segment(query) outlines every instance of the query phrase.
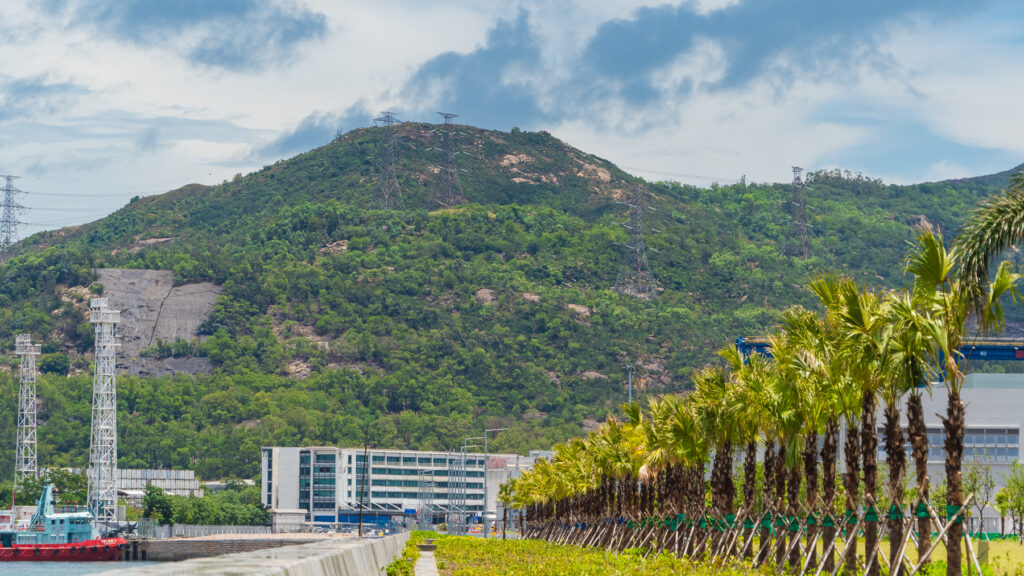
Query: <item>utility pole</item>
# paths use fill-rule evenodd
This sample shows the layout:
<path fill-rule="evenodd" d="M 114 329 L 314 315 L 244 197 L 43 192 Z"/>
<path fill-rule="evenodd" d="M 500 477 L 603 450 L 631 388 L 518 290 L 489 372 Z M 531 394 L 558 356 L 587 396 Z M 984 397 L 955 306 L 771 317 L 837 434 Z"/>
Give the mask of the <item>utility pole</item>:
<path fill-rule="evenodd" d="M 452 120 L 459 115 L 451 113 L 437 112 L 443 119 L 443 123 L 439 131 L 441 138 L 441 145 L 439 149 L 443 155 L 440 170 L 443 181 L 443 190 L 441 195 L 435 195 L 435 202 L 444 208 L 449 208 L 455 205 L 467 203 L 458 176 L 458 169 L 455 162 L 456 150 L 456 127 Z"/>
<path fill-rule="evenodd" d="M 481 445 L 469 444 L 470 441 L 486 439 L 482 437 L 465 438 L 461 447 L 459 457 L 456 461 L 454 472 L 454 490 L 452 490 L 452 482 L 449 483 L 449 500 L 452 511 L 452 521 L 449 521 L 449 534 L 464 535 L 468 534 L 467 477 L 467 450 Z M 454 533 L 451 529 L 454 524 Z"/>
<path fill-rule="evenodd" d="M 625 367 L 627 369 L 628 377 L 628 403 L 631 404 L 632 402 L 632 376 L 634 368 L 634 364 L 626 364 Z"/>
<path fill-rule="evenodd" d="M 507 430 L 510 428 L 496 428 L 494 429 L 486 429 L 484 432 L 484 476 L 483 480 L 484 492 L 484 501 L 483 520 L 484 538 L 489 538 L 489 530 L 488 501 L 488 491 L 487 474 L 489 467 L 488 433 Z"/>
<path fill-rule="evenodd" d="M 36 442 L 37 434 L 36 389 L 36 358 L 40 353 L 40 344 L 33 345 L 29 334 L 16 335 L 16 353 L 20 358 L 20 377 L 14 486 L 15 491 L 26 479 L 34 479 L 38 477 Z"/>
<path fill-rule="evenodd" d="M 806 198 L 807 188 L 801 176 L 803 169 L 799 167 L 793 166 L 792 194 L 789 203 L 790 225 L 782 253 L 786 256 L 794 256 L 805 260 L 810 257 L 810 247 L 807 229 L 808 227 L 806 211 Z"/>
<path fill-rule="evenodd" d="M 629 233 L 629 240 L 624 245 L 623 262 L 614 289 L 622 294 L 633 296 L 641 299 L 648 300 L 656 296 L 658 285 L 651 271 L 647 256 L 647 248 L 644 236 L 646 232 L 645 217 L 647 210 L 654 210 L 648 206 L 646 192 L 636 183 L 631 188 L 628 199 L 624 202 L 628 209 L 628 220 L 623 225 Z"/>
<path fill-rule="evenodd" d="M 363 469 L 362 478 L 359 494 L 359 523 L 358 534 L 359 538 L 363 538 L 363 521 L 364 499 L 364 495 L 367 491 L 367 474 L 370 464 L 368 457 L 368 444 L 369 424 L 368 422 L 365 429 L 364 440 Z"/>
<path fill-rule="evenodd" d="M 14 187 L 13 181 L 19 176 L 7 175 L 1 175 L 6 180 L 3 189 L 2 213 L 0 217 L 0 250 L 5 258 L 10 247 L 18 241 L 17 226 L 21 223 L 16 216 L 26 208 L 15 201 L 15 196 L 24 192 Z"/>
<path fill-rule="evenodd" d="M 116 350 L 115 329 L 120 320 L 120 311 L 108 309 L 108 298 L 93 298 L 90 303 L 90 320 L 95 328 L 95 365 L 89 466 L 88 473 L 88 504 L 97 524 L 117 521 L 117 422 L 116 381 Z"/>
<path fill-rule="evenodd" d="M 396 167 L 397 157 L 397 141 L 394 126 L 400 122 L 391 111 L 385 111 L 373 121 L 381 127 L 383 135 L 381 142 L 379 155 L 380 159 L 379 180 L 379 199 L 380 207 L 385 210 L 404 209 L 404 202 L 397 179 Z"/>

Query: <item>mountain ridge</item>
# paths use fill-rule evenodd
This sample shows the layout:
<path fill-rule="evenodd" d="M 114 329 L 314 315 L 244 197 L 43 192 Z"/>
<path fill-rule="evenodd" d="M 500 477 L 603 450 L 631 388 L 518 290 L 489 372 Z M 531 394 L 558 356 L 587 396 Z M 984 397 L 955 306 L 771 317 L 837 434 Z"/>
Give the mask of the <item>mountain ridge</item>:
<path fill-rule="evenodd" d="M 87 451 L 91 328 L 74 299 L 102 293 L 96 268 L 170 270 L 176 284 L 211 281 L 223 289 L 201 331 L 204 343 L 163 343 L 146 351 L 152 357 L 199 354 L 215 368 L 211 375 L 120 378 L 122 466 L 193 466 L 205 477 L 256 474 L 259 445 L 361 443 L 367 423 L 375 446 L 445 449 L 474 428 L 510 427 L 495 439 L 495 450 L 539 449 L 578 433 L 586 425 L 616 412 L 625 395 L 625 363 L 637 365 L 634 382 L 640 395 L 687 390 L 690 373 L 736 337 L 764 333 L 787 304 L 814 305 L 805 281 L 823 272 L 844 273 L 869 286 L 894 287 L 904 282 L 901 265 L 907 242 L 923 219 L 949 234 L 981 197 L 999 189 L 999 175 L 901 187 L 838 171 L 813 171 L 808 206 L 812 255 L 807 261 L 780 255 L 789 227 L 790 185 L 759 183 L 698 187 L 669 182 L 643 182 L 604 160 L 566 145 L 547 133 L 501 132 L 458 126 L 466 136 L 457 162 L 468 204 L 435 210 L 429 202 L 440 186 L 432 124 L 402 124 L 398 172 L 407 210 L 384 211 L 374 208 L 380 127 L 345 133 L 329 144 L 216 186 L 187 185 L 166 194 L 137 199 L 105 219 L 69 230 L 38 233 L 20 243 L 0 271 L 0 344 L 9 347 L 15 333 L 29 332 L 44 345 L 44 360 L 64 357 L 79 376 L 45 375 L 40 379 L 43 415 L 52 425 L 40 431 L 40 451 L 51 460 L 80 466 Z M 650 302 L 612 291 L 628 236 L 621 194 L 632 184 L 642 184 L 650 196 L 650 266 L 663 292 Z M 11 411 L 0 408 L 0 442 L 13 441 Z M 0 376 L 0 390 L 16 391 L 14 376 Z M 0 477 L 9 468 L 0 453 Z"/>

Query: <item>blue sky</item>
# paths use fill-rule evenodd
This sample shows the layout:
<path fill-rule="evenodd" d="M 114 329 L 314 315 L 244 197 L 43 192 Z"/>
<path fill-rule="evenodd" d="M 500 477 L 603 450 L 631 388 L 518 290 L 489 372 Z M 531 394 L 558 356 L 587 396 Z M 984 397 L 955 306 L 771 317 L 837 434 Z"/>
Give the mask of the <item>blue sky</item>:
<path fill-rule="evenodd" d="M 402 119 L 434 121 L 438 110 L 459 113 L 459 121 L 487 128 L 544 130 L 641 176 L 704 185 L 738 180 L 787 181 L 792 164 L 810 169 L 839 167 L 900 183 L 989 174 L 1024 162 L 1024 117 L 1016 96 L 1024 92 L 1024 6 L 1011 1 L 879 0 L 840 3 L 815 0 L 712 0 L 654 3 L 637 0 L 453 1 L 335 0 L 8 0 L 0 6 L 0 171 L 20 175 L 21 202 L 30 208 L 22 234 L 93 220 L 121 207 L 130 197 L 163 192 L 191 182 L 214 184 L 327 142 L 339 131 L 368 125 L 381 110 L 394 110 Z"/>

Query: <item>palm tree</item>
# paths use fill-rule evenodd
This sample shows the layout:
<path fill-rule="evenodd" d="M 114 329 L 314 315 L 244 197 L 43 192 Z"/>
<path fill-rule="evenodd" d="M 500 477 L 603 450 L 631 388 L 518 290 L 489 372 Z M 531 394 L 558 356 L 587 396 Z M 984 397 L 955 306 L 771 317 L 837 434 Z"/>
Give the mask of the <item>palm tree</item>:
<path fill-rule="evenodd" d="M 867 501 L 877 500 L 877 483 L 878 479 L 876 413 L 877 392 L 884 377 L 887 364 L 889 331 L 883 301 L 876 293 L 858 289 L 853 281 L 845 280 L 839 283 L 837 318 L 844 342 L 842 349 L 846 357 L 852 377 L 860 387 L 861 398 L 860 449 L 863 472 L 864 496 Z M 866 550 L 870 559 L 876 552 L 879 536 L 877 522 L 866 522 L 864 529 Z M 878 563 L 872 562 L 868 575 L 873 576 L 878 574 Z"/>
<path fill-rule="evenodd" d="M 896 381 L 903 381 L 897 386 L 909 392 L 907 402 L 908 431 L 915 468 L 916 490 L 922 507 L 929 498 L 929 481 L 927 466 L 929 444 L 923 411 L 922 392 L 926 389 L 930 394 L 930 381 L 927 362 L 930 344 L 923 330 L 923 319 L 918 311 L 919 302 L 915 302 L 913 293 L 900 292 L 891 295 L 889 308 L 895 335 L 892 360 Z M 928 561 L 924 556 L 931 546 L 931 530 L 930 519 L 922 514 L 918 519 L 918 554 L 923 562 Z M 890 491 L 894 502 L 898 502 L 896 485 L 890 478 Z M 889 455 L 891 471 L 893 455 Z M 887 430 L 887 439 L 891 434 Z M 915 515 L 917 510 L 911 510 Z"/>
<path fill-rule="evenodd" d="M 502 538 L 505 541 L 506 537 L 509 510 L 513 504 L 514 483 L 516 479 L 513 479 L 500 485 L 498 493 L 498 500 L 502 503 L 503 507 Z"/>
<path fill-rule="evenodd" d="M 846 427 L 844 446 L 845 471 L 843 478 L 846 515 L 855 514 L 859 501 L 861 443 L 862 437 L 860 431 L 863 396 L 862 386 L 848 367 L 859 358 L 856 348 L 852 350 L 854 356 L 851 360 L 851 349 L 848 345 L 846 331 L 842 321 L 844 303 L 843 292 L 849 293 L 853 283 L 851 279 L 832 276 L 822 276 L 809 284 L 825 310 L 822 330 L 835 336 L 831 341 L 822 340 L 822 346 L 831 346 L 821 352 L 828 358 L 829 366 L 831 403 Z M 846 572 L 853 573 L 857 568 L 857 550 L 851 547 L 843 559 Z M 841 522 L 846 523 L 845 516 Z"/>
<path fill-rule="evenodd" d="M 1012 272 L 1012 265 L 1008 262 L 1001 263 L 993 280 L 983 289 L 978 289 L 974 279 L 966 281 L 956 272 L 962 256 L 958 248 L 947 250 L 940 237 L 926 231 L 918 237 L 917 244 L 909 256 L 906 268 L 914 277 L 914 293 L 921 303 L 924 330 L 933 346 L 931 357 L 938 372 L 942 373 L 948 396 L 947 413 L 943 420 L 945 435 L 947 502 L 951 510 L 959 510 L 963 505 L 962 463 L 965 426 L 965 407 L 961 398 L 961 391 L 967 368 L 967 359 L 959 350 L 964 341 L 974 337 L 968 323 L 972 307 L 978 310 L 977 325 L 983 333 L 998 332 L 1005 323 L 1000 298 L 1009 293 L 1015 300 L 1019 295 L 1015 286 L 1021 275 Z M 954 523 L 947 535 L 947 576 L 961 575 L 961 550 L 962 524 Z"/>
<path fill-rule="evenodd" d="M 808 370 L 812 370 L 822 384 L 818 389 L 818 401 L 824 413 L 824 436 L 821 450 L 822 472 L 822 501 L 826 508 L 823 512 L 823 523 L 828 524 L 823 529 L 823 549 L 835 541 L 837 530 L 832 514 L 836 503 L 836 466 L 838 450 L 839 423 L 846 405 L 855 405 L 858 399 L 848 376 L 845 356 L 841 353 L 842 337 L 833 314 L 822 317 L 808 316 L 792 334 L 800 343 L 805 352 L 805 360 Z M 833 307 L 838 296 L 840 280 L 833 276 L 821 276 L 809 284 L 827 311 Z M 831 573 L 834 567 L 834 550 L 825 556 L 823 565 L 826 572 Z M 855 467 L 849 479 L 856 483 L 857 472 Z M 849 420 L 857 420 L 852 414 Z"/>
<path fill-rule="evenodd" d="M 715 453 L 711 479 L 712 505 L 718 515 L 727 516 L 732 514 L 735 494 L 732 471 L 732 451 L 734 439 L 738 437 L 736 421 L 727 404 L 729 387 L 724 369 L 719 365 L 703 367 L 693 377 L 695 388 L 690 397 L 701 423 L 704 434 L 711 440 Z"/>
<path fill-rule="evenodd" d="M 765 417 L 765 406 L 771 404 L 774 391 L 770 384 L 769 372 L 770 360 L 763 355 L 754 354 L 745 359 L 739 357 L 738 350 L 736 356 L 729 359 L 735 374 L 735 385 L 732 390 L 728 401 L 737 421 L 739 441 L 745 443 L 743 499 L 748 517 L 756 520 L 755 511 L 756 494 L 757 448 Z M 766 442 L 765 475 L 766 484 L 770 479 L 768 471 L 773 464 L 768 457 L 769 453 Z M 761 515 L 768 509 L 768 500 L 762 499 Z M 754 527 L 745 532 L 747 540 L 753 538 Z M 753 555 L 752 546 L 747 546 L 747 556 Z M 767 539 L 767 530 L 763 530 L 762 540 Z M 741 364 L 736 366 L 737 359 Z"/>
<path fill-rule="evenodd" d="M 817 448 L 818 436 L 829 420 L 835 421 L 835 413 L 828 387 L 830 377 L 824 329 L 824 324 L 814 312 L 798 306 L 787 309 L 783 314 L 783 323 L 790 339 L 798 344 L 798 354 L 793 358 L 799 376 L 796 383 L 801 438 L 803 446 L 802 454 L 806 487 L 806 500 L 811 510 L 817 510 L 818 494 L 818 459 Z M 809 526 L 807 536 L 809 540 L 816 537 L 816 529 Z M 812 548 L 809 562 L 816 565 L 816 553 Z M 834 459 L 832 463 L 834 474 Z"/>
<path fill-rule="evenodd" d="M 779 447 L 775 468 L 776 496 L 781 510 L 788 499 L 786 515 L 791 518 L 798 514 L 800 479 L 800 454 L 802 447 L 800 443 L 801 417 L 799 406 L 800 399 L 798 393 L 799 365 L 797 361 L 799 350 L 794 342 L 790 342 L 784 332 L 777 332 L 769 337 L 771 351 L 774 361 L 773 386 L 775 390 L 773 397 L 777 402 L 769 408 Z M 786 535 L 780 531 L 776 551 L 776 563 L 782 565 L 786 548 Z M 795 556 L 790 556 L 790 564 L 794 566 L 797 560 Z M 799 533 L 791 535 L 794 538 L 800 538 Z M 793 554 L 797 552 L 793 546 Z"/>

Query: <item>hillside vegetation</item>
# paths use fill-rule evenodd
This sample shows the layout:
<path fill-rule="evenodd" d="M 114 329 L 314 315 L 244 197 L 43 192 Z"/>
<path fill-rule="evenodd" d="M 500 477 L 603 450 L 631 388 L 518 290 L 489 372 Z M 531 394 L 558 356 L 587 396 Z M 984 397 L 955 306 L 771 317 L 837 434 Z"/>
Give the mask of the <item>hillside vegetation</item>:
<path fill-rule="evenodd" d="M 977 179 L 898 187 L 839 171 L 813 173 L 808 208 L 813 256 L 805 261 L 779 255 L 789 227 L 786 206 L 792 187 L 784 183 L 697 187 L 667 182 L 645 184 L 650 196 L 648 256 L 663 292 L 650 302 L 612 291 L 622 258 L 624 207 L 618 202 L 636 179 L 598 158 L 567 146 L 547 133 L 495 132 L 461 126 L 460 179 L 469 204 L 438 210 L 431 200 L 441 187 L 431 125 L 406 123 L 400 127 L 399 179 L 407 210 L 386 212 L 373 208 L 380 129 L 356 129 L 325 146 L 217 186 L 190 185 L 166 194 L 138 199 L 108 217 L 85 226 L 38 234 L 22 242 L 0 271 L 0 347 L 12 351 L 14 334 L 29 332 L 44 345 L 41 365 L 53 372 L 40 380 L 40 465 L 85 465 L 89 438 L 91 329 L 85 313 L 87 298 L 103 291 L 95 282 L 94 268 L 119 267 L 173 270 L 176 282 L 212 281 L 224 287 L 199 343 L 164 343 L 145 352 L 152 355 L 205 355 L 216 366 L 213 375 L 119 379 L 121 467 L 169 466 L 194 468 L 204 477 L 257 474 L 259 445 L 360 444 L 366 422 L 374 446 L 448 449 L 484 427 L 511 427 L 494 441 L 494 450 L 545 448 L 594 424 L 625 400 L 625 362 L 634 363 L 641 394 L 685 390 L 691 373 L 731 338 L 762 333 L 787 304 L 813 302 L 801 287 L 818 272 L 842 271 L 865 285 L 902 285 L 901 260 L 914 226 L 936 226 L 950 234 L 979 198 L 1006 185 L 1008 173 Z M 13 446 L 17 370 L 0 378 L 0 444 Z M 0 452 L 0 479 L 11 475 L 13 450 Z"/>

